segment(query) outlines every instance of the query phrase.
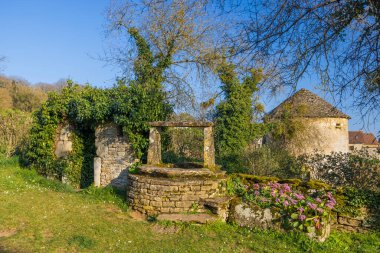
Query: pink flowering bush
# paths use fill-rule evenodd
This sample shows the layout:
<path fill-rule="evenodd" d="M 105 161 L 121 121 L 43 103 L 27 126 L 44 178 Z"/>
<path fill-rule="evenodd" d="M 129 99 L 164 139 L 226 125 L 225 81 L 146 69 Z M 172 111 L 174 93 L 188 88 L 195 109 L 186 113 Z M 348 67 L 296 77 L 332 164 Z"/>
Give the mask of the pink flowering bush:
<path fill-rule="evenodd" d="M 284 227 L 288 229 L 296 229 L 302 231 L 306 231 L 310 232 L 312 227 L 315 227 L 316 231 L 321 231 L 322 227 L 328 222 L 331 210 L 335 207 L 336 201 L 330 192 L 317 192 L 312 195 L 307 195 L 292 189 L 290 185 L 271 182 L 267 184 L 253 184 L 252 187 L 245 187 L 247 190 L 243 196 L 245 200 L 253 203 L 264 208 L 273 207 L 278 209 L 282 216 Z"/>

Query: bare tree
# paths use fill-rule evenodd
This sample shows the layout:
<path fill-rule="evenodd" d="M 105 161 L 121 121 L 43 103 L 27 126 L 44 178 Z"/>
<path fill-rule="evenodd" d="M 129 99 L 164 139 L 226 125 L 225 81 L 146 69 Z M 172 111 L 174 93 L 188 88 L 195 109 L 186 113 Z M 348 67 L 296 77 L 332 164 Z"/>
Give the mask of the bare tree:
<path fill-rule="evenodd" d="M 7 59 L 6 58 L 5 56 L 1 56 L 0 54 L 0 72 L 3 70 L 2 63 L 3 62 Z"/>
<path fill-rule="evenodd" d="M 239 33 L 232 38 L 235 48 L 239 48 L 237 55 L 245 55 L 245 63 L 261 66 L 266 69 L 267 77 L 266 81 L 274 90 L 285 85 L 295 88 L 298 81 L 307 74 L 315 73 L 319 74 L 322 85 L 327 90 L 333 92 L 342 101 L 348 97 L 353 98 L 355 107 L 359 107 L 362 114 L 379 116 L 380 110 L 380 0 L 253 0 L 243 1 L 229 1 L 228 11 L 236 11 L 243 10 L 244 14 L 238 27 Z M 219 1 L 223 7 L 227 6 L 225 1 Z"/>
<path fill-rule="evenodd" d="M 170 63 L 164 72 L 164 82 L 171 95 L 180 105 L 185 101 L 189 101 L 194 105 L 196 101 L 194 97 L 194 79 L 205 85 L 218 60 L 223 47 L 221 41 L 223 37 L 223 27 L 221 20 L 217 21 L 207 10 L 208 1 L 202 0 L 139 0 L 133 1 L 117 0 L 112 2 L 111 6 L 108 12 L 109 35 L 114 39 L 111 53 L 107 55 L 106 60 L 121 67 L 124 77 L 135 78 L 133 70 L 133 63 L 136 57 L 136 48 L 131 37 L 131 28 L 137 29 L 139 33 L 148 43 L 154 59 L 158 62 L 165 58 L 170 59 Z M 187 96 L 187 100 L 182 99 Z"/>

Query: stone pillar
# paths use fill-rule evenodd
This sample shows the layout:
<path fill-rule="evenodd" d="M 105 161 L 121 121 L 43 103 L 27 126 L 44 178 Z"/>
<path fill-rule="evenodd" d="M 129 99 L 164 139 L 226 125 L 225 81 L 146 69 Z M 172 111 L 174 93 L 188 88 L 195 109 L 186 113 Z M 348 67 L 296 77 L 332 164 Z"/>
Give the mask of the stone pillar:
<path fill-rule="evenodd" d="M 100 185 L 101 166 L 101 158 L 99 157 L 94 157 L 94 185 L 95 187 L 99 187 Z"/>
<path fill-rule="evenodd" d="M 150 128 L 149 139 L 149 146 L 147 160 L 147 164 L 155 165 L 156 164 L 160 164 L 161 162 L 161 135 L 160 133 L 161 131 L 159 127 L 152 127 Z"/>
<path fill-rule="evenodd" d="M 213 128 L 214 127 L 210 126 L 204 128 L 204 166 L 210 169 L 212 169 L 214 166 L 215 168 L 215 149 L 214 145 Z"/>

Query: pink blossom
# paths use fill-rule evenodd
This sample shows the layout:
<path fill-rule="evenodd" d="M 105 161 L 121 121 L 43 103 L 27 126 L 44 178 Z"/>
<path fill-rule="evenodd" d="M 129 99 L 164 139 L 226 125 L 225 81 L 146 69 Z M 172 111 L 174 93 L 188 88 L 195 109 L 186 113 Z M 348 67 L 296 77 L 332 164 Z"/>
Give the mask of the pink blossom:
<path fill-rule="evenodd" d="M 306 216 L 304 215 L 299 215 L 299 220 L 302 221 L 306 219 Z"/>
<path fill-rule="evenodd" d="M 286 192 L 290 192 L 291 190 L 290 186 L 288 184 L 284 184 L 283 187 L 284 191 Z"/>
<path fill-rule="evenodd" d="M 332 201 L 328 201 L 325 205 L 327 208 L 332 209 L 335 205 L 336 204 Z"/>
<path fill-rule="evenodd" d="M 259 183 L 258 185 L 257 183 L 253 185 L 253 189 L 256 190 L 258 190 L 260 188 Z"/>
<path fill-rule="evenodd" d="M 321 203 L 322 201 L 320 198 L 316 198 L 315 200 L 317 203 Z"/>
<path fill-rule="evenodd" d="M 299 207 L 298 210 L 301 212 L 299 213 L 303 213 L 304 212 L 304 208 L 303 207 Z"/>
<path fill-rule="evenodd" d="M 289 206 L 289 203 L 286 199 L 283 203 L 284 206 Z"/>
<path fill-rule="evenodd" d="M 324 210 L 321 208 L 317 208 L 317 211 L 321 214 L 323 214 Z"/>
<path fill-rule="evenodd" d="M 308 207 L 314 210 L 317 208 L 317 205 L 309 202 L 307 204 Z"/>
<path fill-rule="evenodd" d="M 306 198 L 301 194 L 295 193 L 294 192 L 294 196 L 299 200 L 302 200 Z"/>
<path fill-rule="evenodd" d="M 260 195 L 260 192 L 256 190 L 254 193 L 256 196 Z"/>
<path fill-rule="evenodd" d="M 298 201 L 291 198 L 289 198 L 289 201 L 294 205 L 295 205 L 299 202 Z"/>

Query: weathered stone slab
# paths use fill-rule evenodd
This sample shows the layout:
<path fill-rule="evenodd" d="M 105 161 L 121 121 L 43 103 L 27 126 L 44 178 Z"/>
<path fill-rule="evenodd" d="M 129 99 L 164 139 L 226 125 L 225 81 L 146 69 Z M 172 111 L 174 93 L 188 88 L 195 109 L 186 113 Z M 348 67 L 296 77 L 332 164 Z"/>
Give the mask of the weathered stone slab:
<path fill-rule="evenodd" d="M 264 229 L 271 228 L 279 228 L 279 224 L 274 221 L 280 217 L 278 213 L 274 212 L 268 208 L 263 209 L 259 207 L 255 206 L 250 206 L 244 203 L 233 206 L 231 211 L 232 215 L 231 216 L 234 222 L 240 226 L 248 227 L 253 228 L 260 228 Z"/>
<path fill-rule="evenodd" d="M 216 172 L 211 171 L 205 168 L 199 169 L 200 168 L 194 169 L 169 168 L 148 165 L 144 165 L 139 167 L 139 170 L 140 174 L 148 175 L 154 177 L 177 178 L 185 178 L 189 179 L 194 178 L 223 178 L 225 177 L 225 173 L 224 171 Z M 211 182 L 208 184 L 212 184 Z"/>
<path fill-rule="evenodd" d="M 213 215 L 202 213 L 198 214 L 161 214 L 157 216 L 157 220 L 162 221 L 167 221 L 186 222 L 191 222 L 203 224 L 214 221 L 218 220 L 220 219 L 216 216 Z"/>

